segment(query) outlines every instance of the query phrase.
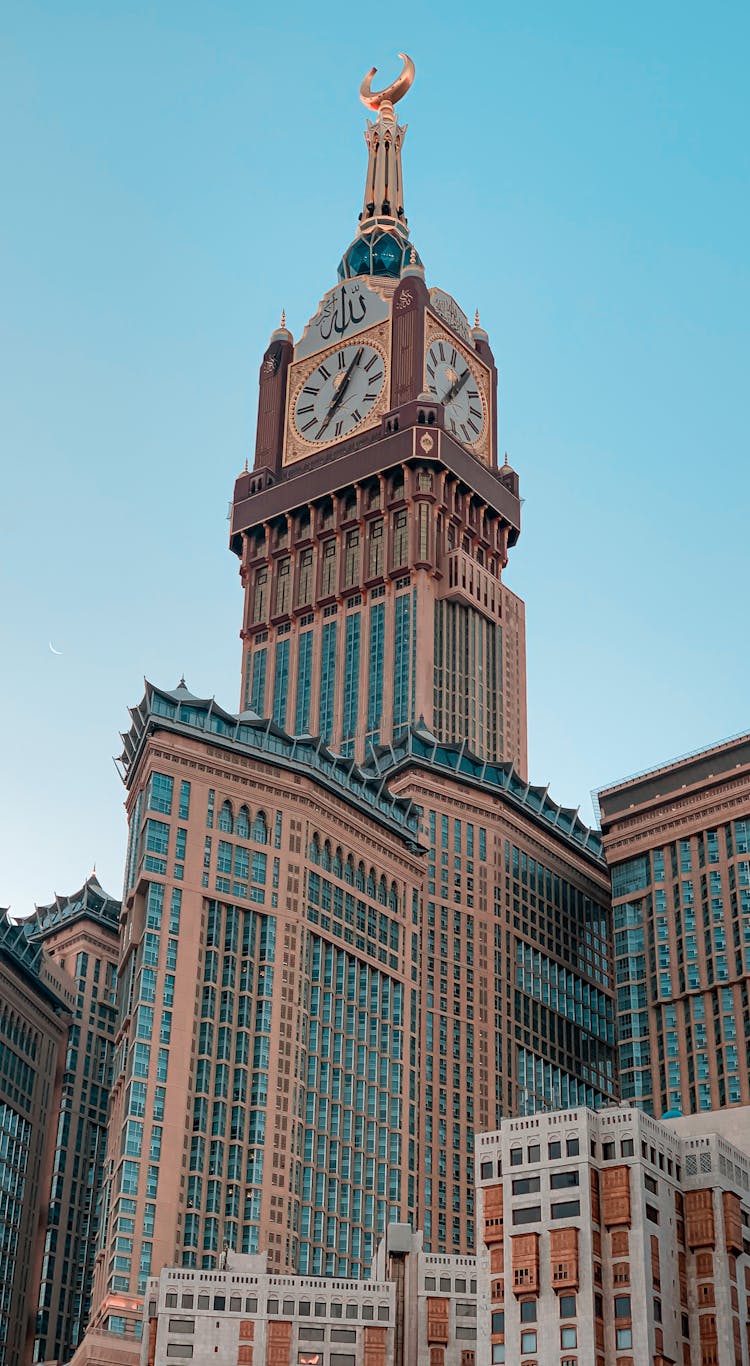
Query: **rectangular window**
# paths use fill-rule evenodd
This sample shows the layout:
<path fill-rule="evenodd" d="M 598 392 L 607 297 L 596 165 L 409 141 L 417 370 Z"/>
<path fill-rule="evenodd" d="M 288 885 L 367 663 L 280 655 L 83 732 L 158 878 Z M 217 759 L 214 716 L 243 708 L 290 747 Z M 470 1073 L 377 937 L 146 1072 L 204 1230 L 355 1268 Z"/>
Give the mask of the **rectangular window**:
<path fill-rule="evenodd" d="M 281 615 L 289 612 L 290 602 L 291 560 L 287 558 L 279 562 L 277 569 L 276 598 L 276 615 Z"/>
<path fill-rule="evenodd" d="M 343 716 L 343 739 L 352 738 L 356 730 L 358 715 L 360 644 L 360 613 L 356 612 L 348 616 L 346 620 Z"/>
<path fill-rule="evenodd" d="M 265 692 L 267 661 L 267 651 L 265 647 L 255 651 L 252 657 L 252 684 L 250 693 L 249 706 L 259 717 L 264 715 Z"/>
<path fill-rule="evenodd" d="M 371 524 L 369 532 L 369 577 L 376 577 L 382 575 L 384 562 L 383 549 L 383 520 L 377 520 Z"/>
<path fill-rule="evenodd" d="M 301 552 L 299 562 L 299 573 L 297 597 L 297 605 L 302 606 L 312 601 L 312 578 L 313 552 L 310 548 Z"/>
<path fill-rule="evenodd" d="M 572 1187 L 577 1187 L 579 1184 L 579 1174 L 577 1170 L 570 1170 L 550 1173 L 550 1185 L 551 1189 L 564 1189 Z"/>
<path fill-rule="evenodd" d="M 512 1210 L 512 1223 L 515 1225 L 522 1225 L 539 1222 L 541 1221 L 541 1206 L 528 1206 Z"/>
<path fill-rule="evenodd" d="M 320 696 L 320 736 L 326 741 L 330 739 L 333 727 L 333 716 L 336 674 L 336 647 L 337 623 L 333 621 L 327 623 L 323 626 Z"/>
<path fill-rule="evenodd" d="M 288 693 L 289 671 L 289 638 L 278 641 L 276 645 L 273 708 L 273 719 L 279 727 L 285 728 Z"/>
<path fill-rule="evenodd" d="M 540 1176 L 534 1176 L 532 1177 L 515 1179 L 512 1183 L 512 1195 L 522 1195 L 540 1192 Z"/>
<path fill-rule="evenodd" d="M 382 602 L 370 608 L 369 675 L 367 728 L 369 734 L 379 731 L 381 723 L 383 700 L 383 670 L 384 648 L 385 606 Z"/>
<path fill-rule="evenodd" d="M 551 1206 L 551 1215 L 552 1219 L 557 1219 L 573 1217 L 580 1214 L 580 1201 L 576 1200 L 569 1201 L 553 1202 Z"/>
<path fill-rule="evenodd" d="M 312 672 L 313 632 L 307 631 L 300 635 L 298 645 L 298 660 L 296 706 L 295 717 L 295 734 L 300 735 L 309 733 L 310 715 L 310 699 Z"/>
<path fill-rule="evenodd" d="M 170 776 L 155 772 L 151 775 L 148 804 L 148 808 L 170 816 L 172 809 L 173 787 L 173 780 Z"/>
<path fill-rule="evenodd" d="M 410 598 L 408 593 L 396 598 L 395 619 L 394 681 L 394 703 L 393 714 L 394 736 L 399 728 L 408 724 L 409 714 L 410 621 Z"/>
<path fill-rule="evenodd" d="M 253 614 L 253 623 L 263 622 L 267 619 L 268 597 L 268 572 L 266 568 L 257 570 L 255 580 Z"/>
<path fill-rule="evenodd" d="M 160 821 L 149 819 L 146 826 L 146 848 L 148 852 L 160 855 L 166 855 L 168 851 L 169 833 L 169 825 Z"/>
<path fill-rule="evenodd" d="M 355 529 L 346 534 L 344 574 L 344 587 L 353 587 L 359 582 L 359 531 Z"/>
<path fill-rule="evenodd" d="M 189 817 L 190 796 L 191 786 L 189 781 L 183 780 L 180 785 L 179 810 L 179 818 L 186 821 Z"/>
<path fill-rule="evenodd" d="M 420 503 L 419 508 L 419 560 L 427 563 L 429 555 L 429 507 L 424 503 Z"/>
<path fill-rule="evenodd" d="M 406 511 L 402 510 L 394 514 L 393 523 L 393 567 L 397 568 L 406 565 L 408 558 L 408 516 Z"/>
<path fill-rule="evenodd" d="M 323 596 L 330 596 L 336 594 L 336 540 L 330 540 L 324 543 L 323 552 L 321 583 L 321 592 Z"/>

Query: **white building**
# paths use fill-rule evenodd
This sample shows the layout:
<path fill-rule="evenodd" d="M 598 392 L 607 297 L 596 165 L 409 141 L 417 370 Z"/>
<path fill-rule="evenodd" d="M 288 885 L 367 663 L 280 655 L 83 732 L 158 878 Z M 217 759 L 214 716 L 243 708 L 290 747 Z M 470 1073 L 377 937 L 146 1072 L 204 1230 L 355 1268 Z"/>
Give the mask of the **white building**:
<path fill-rule="evenodd" d="M 724 1126 L 724 1114 L 657 1123 L 640 1111 L 619 1107 L 596 1112 L 583 1109 L 509 1120 L 498 1131 L 477 1138 L 478 1209 L 484 1241 L 477 1260 L 479 1289 L 477 1366 L 538 1366 L 749 1366 L 748 1323 L 750 1312 L 750 1109 L 731 1111 L 734 1146 L 716 1131 Z M 734 1145 L 744 1136 L 744 1150 Z"/>
<path fill-rule="evenodd" d="M 477 1334 L 475 1258 L 430 1255 L 422 1252 L 422 1237 L 403 1225 L 391 1225 L 378 1250 L 371 1280 L 354 1280 L 269 1275 L 264 1254 L 244 1257 L 228 1252 L 226 1268 L 214 1271 L 168 1268 L 147 1284 L 141 1366 L 159 1366 L 188 1361 L 205 1366 L 243 1366 L 428 1366 L 474 1366 Z"/>

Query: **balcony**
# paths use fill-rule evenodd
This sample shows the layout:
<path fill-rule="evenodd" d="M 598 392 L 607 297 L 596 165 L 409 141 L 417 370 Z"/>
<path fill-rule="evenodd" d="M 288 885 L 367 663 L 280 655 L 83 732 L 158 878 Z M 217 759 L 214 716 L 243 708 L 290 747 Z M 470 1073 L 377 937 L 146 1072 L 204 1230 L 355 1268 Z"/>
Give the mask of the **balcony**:
<path fill-rule="evenodd" d="M 492 620 L 499 623 L 502 619 L 502 591 L 500 582 L 483 567 L 479 565 L 470 554 L 460 549 L 455 549 L 446 553 L 442 567 L 444 576 L 439 597 L 449 600 L 461 602 L 476 609 Z"/>

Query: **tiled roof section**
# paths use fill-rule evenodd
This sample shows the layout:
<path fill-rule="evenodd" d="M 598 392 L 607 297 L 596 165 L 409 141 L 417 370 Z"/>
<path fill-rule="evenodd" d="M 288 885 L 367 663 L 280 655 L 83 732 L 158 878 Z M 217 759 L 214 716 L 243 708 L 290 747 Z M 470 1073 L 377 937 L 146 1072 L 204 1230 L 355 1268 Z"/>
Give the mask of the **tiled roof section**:
<path fill-rule="evenodd" d="M 66 1001 L 60 987 L 60 975 L 50 974 L 48 965 L 50 961 L 47 957 L 41 943 L 29 938 L 24 923 L 16 924 L 11 922 L 6 911 L 0 920 L 0 957 L 6 960 L 12 969 L 24 976 L 32 985 L 34 990 L 51 1004 L 57 1012 L 70 1008 L 71 1000 Z"/>
<path fill-rule="evenodd" d="M 41 945 L 30 940 L 26 932 L 24 923 L 16 924 L 11 922 L 6 911 L 4 919 L 0 923 L 0 950 L 13 960 L 15 964 L 34 976 L 38 976 L 38 971 L 43 953 Z"/>
<path fill-rule="evenodd" d="M 481 759 L 466 746 L 438 741 L 421 720 L 415 727 L 410 727 L 396 743 L 376 748 L 367 771 L 386 780 L 389 776 L 415 762 L 423 767 L 440 769 L 450 773 L 458 779 L 490 790 L 507 800 L 545 828 L 553 831 L 567 842 L 600 862 L 604 868 L 603 848 L 600 834 L 583 823 L 576 809 L 562 807 L 551 798 L 547 787 L 534 786 L 519 776 L 511 763 L 498 763 Z"/>
<path fill-rule="evenodd" d="M 84 916 L 94 920 L 116 933 L 118 929 L 121 903 L 102 888 L 96 875 L 93 871 L 79 890 L 68 896 L 56 894 L 54 901 L 47 905 L 36 906 L 34 914 L 22 923 L 25 933 L 33 940 L 43 939 L 62 925 Z"/>
<path fill-rule="evenodd" d="M 188 691 L 183 682 L 174 690 L 163 690 L 146 681 L 144 697 L 137 707 L 129 709 L 132 722 L 130 730 L 122 735 L 123 751 L 120 761 L 128 785 L 148 736 L 159 729 L 165 729 L 258 757 L 279 768 L 304 773 L 348 803 L 359 807 L 417 848 L 420 813 L 414 802 L 389 793 L 381 775 L 362 768 L 353 760 L 333 754 L 321 739 L 308 736 L 292 737 L 270 719 L 262 719 L 250 710 L 237 715 L 227 712 L 212 699 L 200 699 Z"/>

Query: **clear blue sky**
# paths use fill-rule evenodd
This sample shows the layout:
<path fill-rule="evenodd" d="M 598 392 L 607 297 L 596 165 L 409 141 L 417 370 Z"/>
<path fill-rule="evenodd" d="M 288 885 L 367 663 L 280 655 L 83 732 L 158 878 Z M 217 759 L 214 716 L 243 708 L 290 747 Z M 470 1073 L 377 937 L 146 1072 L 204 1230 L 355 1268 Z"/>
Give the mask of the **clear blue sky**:
<path fill-rule="evenodd" d="M 239 700 L 241 594 L 225 518 L 234 478 L 253 448 L 258 362 L 283 305 L 298 336 L 355 231 L 366 163 L 358 83 L 372 64 L 390 80 L 401 49 L 415 58 L 418 79 L 400 111 L 410 126 L 404 152 L 407 216 L 430 283 L 446 289 L 489 330 L 502 379 L 501 440 L 521 476 L 525 522 L 506 580 L 527 602 L 531 776 L 590 817 L 590 788 L 750 726 L 748 619 L 748 83 L 749 9 L 743 4 L 421 4 L 394 6 L 224 3 L 11 3 L 0 16 L 0 113 L 3 130 L 0 296 L 2 495 L 0 901 L 18 913 L 81 884 L 95 860 L 102 883 L 119 896 L 125 836 L 121 786 L 111 759 L 145 677 L 173 687 L 183 670 L 192 689 L 234 709 Z"/>

